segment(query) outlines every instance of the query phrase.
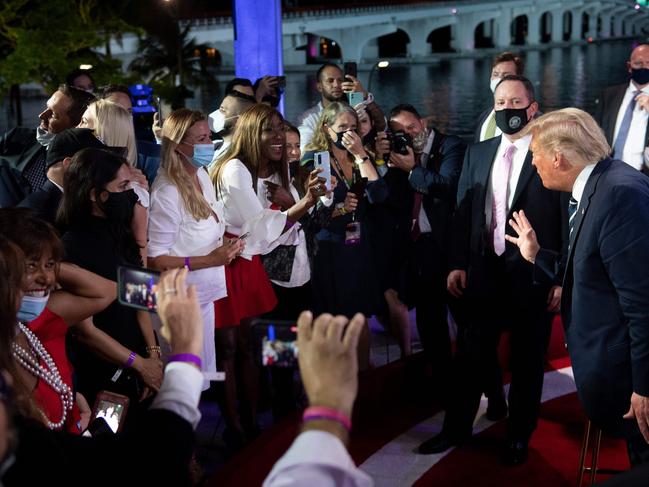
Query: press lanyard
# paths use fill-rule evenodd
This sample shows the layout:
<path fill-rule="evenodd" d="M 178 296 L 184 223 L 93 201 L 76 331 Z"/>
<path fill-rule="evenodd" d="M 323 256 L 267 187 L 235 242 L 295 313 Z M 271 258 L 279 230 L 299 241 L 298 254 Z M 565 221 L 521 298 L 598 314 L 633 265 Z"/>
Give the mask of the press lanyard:
<path fill-rule="evenodd" d="M 351 190 L 351 186 L 345 176 L 341 166 L 336 158 L 333 159 L 336 167 L 336 170 L 339 174 L 340 180 L 341 178 L 349 192 Z M 353 170 L 352 173 L 353 175 Z"/>

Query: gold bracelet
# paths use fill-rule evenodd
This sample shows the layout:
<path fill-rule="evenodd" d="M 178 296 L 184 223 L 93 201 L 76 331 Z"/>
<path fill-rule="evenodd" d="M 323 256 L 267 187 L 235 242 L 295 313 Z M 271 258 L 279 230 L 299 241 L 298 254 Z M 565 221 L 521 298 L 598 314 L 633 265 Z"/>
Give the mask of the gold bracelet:
<path fill-rule="evenodd" d="M 148 352 L 147 353 L 151 354 L 153 352 L 157 353 L 158 357 L 161 357 L 162 353 L 161 352 L 161 347 L 157 345 L 153 345 L 155 346 L 148 346 L 144 349 Z"/>

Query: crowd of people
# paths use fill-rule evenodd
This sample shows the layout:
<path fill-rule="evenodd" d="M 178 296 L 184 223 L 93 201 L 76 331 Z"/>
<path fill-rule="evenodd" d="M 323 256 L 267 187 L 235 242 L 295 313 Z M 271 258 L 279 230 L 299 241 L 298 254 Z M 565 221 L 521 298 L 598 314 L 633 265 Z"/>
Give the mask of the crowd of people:
<path fill-rule="evenodd" d="M 36 129 L 16 127 L 0 138 L 0 262 L 14 279 L 3 284 L 2 349 L 0 368 L 14 392 L 11 407 L 26 425 L 27 450 L 41 434 L 31 430 L 36 422 L 45 430 L 81 435 L 92 418 L 92 406 L 103 390 L 129 398 L 123 434 L 138 438 L 159 416 L 184 439 L 198 420 L 196 402 L 217 370 L 225 373 L 218 403 L 226 425 L 222 438 L 234 451 L 259 436 L 260 360 L 254 355 L 253 328 L 256 319 L 294 320 L 306 309 L 321 318 L 302 313 L 298 339 L 300 370 L 311 405 L 305 413 L 305 429 L 323 430 L 299 440 L 266 480 L 270 486 L 296 465 L 299 454 L 317 465 L 317 455 L 307 451 L 328 434 L 344 464 L 299 474 L 304 481 L 328 474 L 346 477 L 353 486 L 371 482 L 339 451 L 348 431 L 358 372 L 372 368 L 368 317 L 375 315 L 398 342 L 403 359 L 413 352 L 409 312 L 413 308 L 429 377 L 446 411 L 443 432 L 419 445 L 418 454 L 438 453 L 470 440 L 481 393 L 488 395 L 487 417 L 494 421 L 508 418 L 502 460 L 510 466 L 524 463 L 539 414 L 545 360 L 554 314 L 562 313 L 579 393 L 590 417 L 607 430 L 627 437 L 632 465 L 649 462 L 649 292 L 644 265 L 649 249 L 649 223 L 641 210 L 649 201 L 649 101 L 649 44 L 633 49 L 627 64 L 630 82 L 604 91 L 594 116 L 571 108 L 543 115 L 521 57 L 508 51 L 493 58 L 489 89 L 472 143 L 438 130 L 410 103 L 384 108 L 357 78 L 328 62 L 317 71 L 318 104 L 306 110 L 292 126 L 276 108 L 284 90 L 279 76 L 267 76 L 255 81 L 237 78 L 228 83 L 219 108 L 210 114 L 182 107 L 155 121 L 152 132 L 159 145 L 153 168 L 141 149 L 147 142 L 136 137 L 128 88 L 112 84 L 98 93 L 88 72 L 74 72 L 47 101 Z M 119 266 L 164 271 L 155 299 L 160 316 L 120 304 L 115 297 Z M 329 379 L 348 381 L 344 399 L 323 403 L 312 374 L 330 374 Z M 511 387 L 505 399 L 497 351 L 503 331 L 510 332 Z M 292 371 L 272 370 L 270 385 L 283 393 L 292 391 Z M 326 357 L 328 350 L 346 346 L 345 372 Z M 188 464 L 192 449 L 181 443 L 169 467 Z M 449 310 L 458 329 L 455 349 L 449 331 Z M 186 376 L 190 382 L 183 402 L 176 383 Z M 178 321 L 198 323 L 186 337 Z M 50 444 L 68 449 L 67 440 L 49 439 Z M 180 414 L 178 425 L 160 410 Z M 125 289 L 136 302 L 140 287 Z M 334 369 L 320 371 L 313 363 Z"/>

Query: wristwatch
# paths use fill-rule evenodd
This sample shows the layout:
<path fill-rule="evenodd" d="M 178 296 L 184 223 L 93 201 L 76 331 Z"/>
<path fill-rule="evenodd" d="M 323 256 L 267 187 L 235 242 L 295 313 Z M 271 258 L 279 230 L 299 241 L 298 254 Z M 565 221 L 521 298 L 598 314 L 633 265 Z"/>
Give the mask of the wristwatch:
<path fill-rule="evenodd" d="M 370 157 L 367 155 L 363 156 L 365 157 L 359 158 L 355 158 L 355 160 L 354 162 L 358 165 L 362 164 L 366 161 L 370 160 Z"/>

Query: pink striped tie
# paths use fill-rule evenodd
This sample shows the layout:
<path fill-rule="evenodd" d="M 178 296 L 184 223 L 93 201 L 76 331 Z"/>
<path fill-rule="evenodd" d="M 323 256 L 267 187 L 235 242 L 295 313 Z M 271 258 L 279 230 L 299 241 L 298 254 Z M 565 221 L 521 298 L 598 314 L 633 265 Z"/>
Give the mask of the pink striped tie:
<path fill-rule="evenodd" d="M 505 229 L 508 210 L 508 190 L 513 158 L 516 148 L 512 143 L 505 151 L 501 159 L 497 161 L 493 176 L 492 185 L 493 189 L 492 200 L 492 215 L 491 228 L 493 245 L 495 253 L 499 256 L 503 254 L 505 250 Z"/>

